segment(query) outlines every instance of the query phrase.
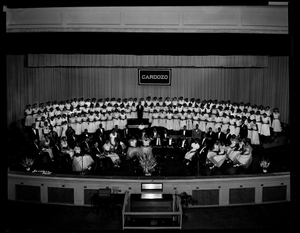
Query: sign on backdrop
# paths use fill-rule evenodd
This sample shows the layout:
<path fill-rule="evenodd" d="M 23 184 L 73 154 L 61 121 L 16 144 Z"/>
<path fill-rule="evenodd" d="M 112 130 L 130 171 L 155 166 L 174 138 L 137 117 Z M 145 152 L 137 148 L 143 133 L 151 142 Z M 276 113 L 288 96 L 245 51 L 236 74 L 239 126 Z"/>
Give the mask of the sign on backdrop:
<path fill-rule="evenodd" d="M 171 85 L 171 69 L 139 69 L 138 72 L 138 84 L 141 85 Z"/>

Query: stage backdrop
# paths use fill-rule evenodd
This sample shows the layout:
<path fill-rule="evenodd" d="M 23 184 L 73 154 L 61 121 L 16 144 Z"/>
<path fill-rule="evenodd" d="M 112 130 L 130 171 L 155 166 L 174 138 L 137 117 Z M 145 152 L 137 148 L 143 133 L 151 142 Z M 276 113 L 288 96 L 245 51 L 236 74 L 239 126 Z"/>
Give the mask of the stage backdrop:
<path fill-rule="evenodd" d="M 162 56 L 108 55 L 63 55 L 57 54 L 53 55 L 45 54 L 36 55 L 7 55 L 7 125 L 23 118 L 26 104 L 30 104 L 56 100 L 63 100 L 82 97 L 87 98 L 135 97 L 139 98 L 148 96 L 167 97 L 181 96 L 191 98 L 229 100 L 267 106 L 268 105 L 272 108 L 278 107 L 281 114 L 281 120 L 289 124 L 289 64 L 288 57 L 246 56 Z M 172 81 L 170 86 L 146 86 L 138 85 L 138 68 L 172 68 Z"/>

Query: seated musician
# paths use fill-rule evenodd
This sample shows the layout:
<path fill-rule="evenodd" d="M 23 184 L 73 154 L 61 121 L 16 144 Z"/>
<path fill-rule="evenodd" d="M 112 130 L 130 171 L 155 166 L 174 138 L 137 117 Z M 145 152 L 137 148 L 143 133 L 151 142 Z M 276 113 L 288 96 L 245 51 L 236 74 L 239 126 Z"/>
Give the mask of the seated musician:
<path fill-rule="evenodd" d="M 110 158 L 115 168 L 116 167 L 120 167 L 119 164 L 121 161 L 119 156 L 115 151 L 115 149 L 113 145 L 111 144 L 109 139 L 107 137 L 105 143 L 103 146 L 104 155 L 109 158 Z M 116 142 L 113 144 L 116 145 Z"/>
<path fill-rule="evenodd" d="M 162 140 L 160 134 L 157 134 L 156 138 L 154 138 L 151 142 L 151 144 L 153 148 L 153 154 L 161 154 L 162 152 Z"/>
<path fill-rule="evenodd" d="M 147 134 L 146 134 L 144 138 L 142 140 L 142 145 L 141 147 L 142 155 L 147 154 L 147 156 L 152 158 L 153 157 L 152 148 L 150 145 L 151 143 L 151 141 Z"/>
<path fill-rule="evenodd" d="M 166 150 L 165 153 L 165 158 L 170 157 L 171 157 L 173 160 L 175 156 L 175 152 L 176 144 L 174 136 L 170 135 L 169 135 L 164 142 L 165 150 Z"/>
<path fill-rule="evenodd" d="M 93 141 L 93 146 L 92 150 L 91 155 L 95 163 L 94 170 L 95 171 L 96 171 L 100 168 L 104 169 L 107 168 L 110 161 L 110 159 L 104 156 L 102 149 L 102 147 L 100 147 L 99 142 L 96 140 Z M 76 152 L 74 148 L 75 153 L 76 155 Z M 80 151 L 80 147 L 78 147 L 79 149 Z"/>
<path fill-rule="evenodd" d="M 224 162 L 225 161 L 227 156 L 225 152 L 225 147 L 224 143 L 217 140 L 214 145 L 213 149 L 208 151 L 207 158 L 208 160 L 214 164 L 213 166 L 221 167 L 221 166 Z"/>
<path fill-rule="evenodd" d="M 250 165 L 252 161 L 252 150 L 253 150 L 248 140 L 246 140 L 244 145 L 243 150 L 240 154 L 237 155 L 235 159 L 236 159 L 236 165 L 241 166 L 245 167 L 243 168 L 248 168 Z"/>
<path fill-rule="evenodd" d="M 189 143 L 188 139 L 184 136 L 182 136 L 182 137 L 178 139 L 178 141 L 177 145 L 179 149 L 185 151 L 183 150 L 188 150 L 189 148 Z"/>
<path fill-rule="evenodd" d="M 227 150 L 226 153 L 227 155 L 229 159 L 231 154 L 231 153 L 239 148 L 239 143 L 238 139 L 234 136 L 236 135 L 232 135 L 231 139 L 230 140 L 230 144 L 231 145 L 227 146 Z"/>
<path fill-rule="evenodd" d="M 193 156 L 199 151 L 200 147 L 200 145 L 198 139 L 196 138 L 194 142 L 191 145 L 191 149 L 186 153 L 184 158 L 186 162 L 186 165 L 190 165 L 189 164 L 192 160 Z"/>
<path fill-rule="evenodd" d="M 75 147 L 74 148 L 74 154 L 72 162 L 72 170 L 76 172 L 82 172 L 91 168 L 91 165 L 95 162 L 89 154 L 86 154 L 82 151 L 80 145 L 79 147 L 79 143 L 76 143 Z"/>
<path fill-rule="evenodd" d="M 128 142 L 127 156 L 126 159 L 128 160 L 134 158 L 136 155 L 137 157 L 141 156 L 141 150 L 137 145 L 137 140 L 133 134 Z"/>
<path fill-rule="evenodd" d="M 68 154 L 70 157 L 70 159 L 72 159 L 74 154 L 74 151 L 71 149 L 70 148 L 68 145 L 67 138 L 65 135 L 64 137 L 62 137 L 60 144 L 60 148 L 62 153 Z"/>
<path fill-rule="evenodd" d="M 229 149 L 227 151 L 228 158 L 233 162 L 236 162 L 237 156 L 238 158 L 239 154 L 241 154 L 244 148 L 245 141 L 244 139 L 242 140 L 238 140 L 238 138 L 234 137 L 233 137 L 234 139 L 232 140 L 232 144 L 231 144 Z"/>

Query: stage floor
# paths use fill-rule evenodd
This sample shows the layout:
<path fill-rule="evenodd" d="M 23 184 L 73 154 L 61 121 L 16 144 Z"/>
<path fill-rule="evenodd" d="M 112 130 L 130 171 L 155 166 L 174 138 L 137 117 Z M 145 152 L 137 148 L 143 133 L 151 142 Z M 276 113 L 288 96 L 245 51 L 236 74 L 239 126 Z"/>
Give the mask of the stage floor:
<path fill-rule="evenodd" d="M 105 212 L 101 211 L 98 216 L 92 212 L 91 207 L 87 206 L 84 207 L 30 203 L 15 201 L 7 201 L 7 210 L 5 216 L 5 224 L 6 232 L 13 232 L 28 231 L 32 232 L 39 231 L 59 231 L 68 232 L 110 230 L 117 231 L 121 231 L 122 227 L 122 222 L 116 213 L 114 219 L 110 214 L 106 216 Z M 293 211 L 293 207 L 291 202 L 280 203 L 240 206 L 220 207 L 194 208 L 189 209 L 189 218 L 183 220 L 182 230 L 208 229 L 280 229 L 285 230 L 292 229 L 295 217 Z"/>

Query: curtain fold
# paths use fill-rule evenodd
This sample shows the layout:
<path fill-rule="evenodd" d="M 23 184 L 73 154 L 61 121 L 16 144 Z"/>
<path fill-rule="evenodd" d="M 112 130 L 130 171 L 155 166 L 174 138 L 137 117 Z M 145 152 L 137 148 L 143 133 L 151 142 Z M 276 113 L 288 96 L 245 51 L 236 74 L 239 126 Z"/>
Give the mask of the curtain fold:
<path fill-rule="evenodd" d="M 266 56 L 215 56 L 173 56 L 161 55 L 157 56 L 151 55 L 143 55 L 139 56 L 133 55 L 126 55 L 112 54 L 104 55 L 82 54 L 28 54 L 28 67 L 72 67 L 76 66 L 81 67 L 139 67 L 143 66 L 150 67 L 148 66 L 159 67 L 268 67 L 268 57 Z"/>
<path fill-rule="evenodd" d="M 191 98 L 226 100 L 269 106 L 272 108 L 278 107 L 281 114 L 281 120 L 289 124 L 289 64 L 288 57 L 268 57 L 268 68 L 220 68 L 180 67 L 172 68 L 172 73 L 171 86 L 144 86 L 138 85 L 138 68 L 132 67 L 44 67 L 34 68 L 25 66 L 26 55 L 7 55 L 7 120 L 8 124 L 21 119 L 24 115 L 25 106 L 28 104 L 38 103 L 57 100 L 57 101 L 75 98 L 99 98 L 114 97 L 119 98 L 156 96 L 159 97 L 179 97 L 181 96 Z M 179 58 L 175 57 L 171 59 L 183 60 L 186 58 Z"/>

